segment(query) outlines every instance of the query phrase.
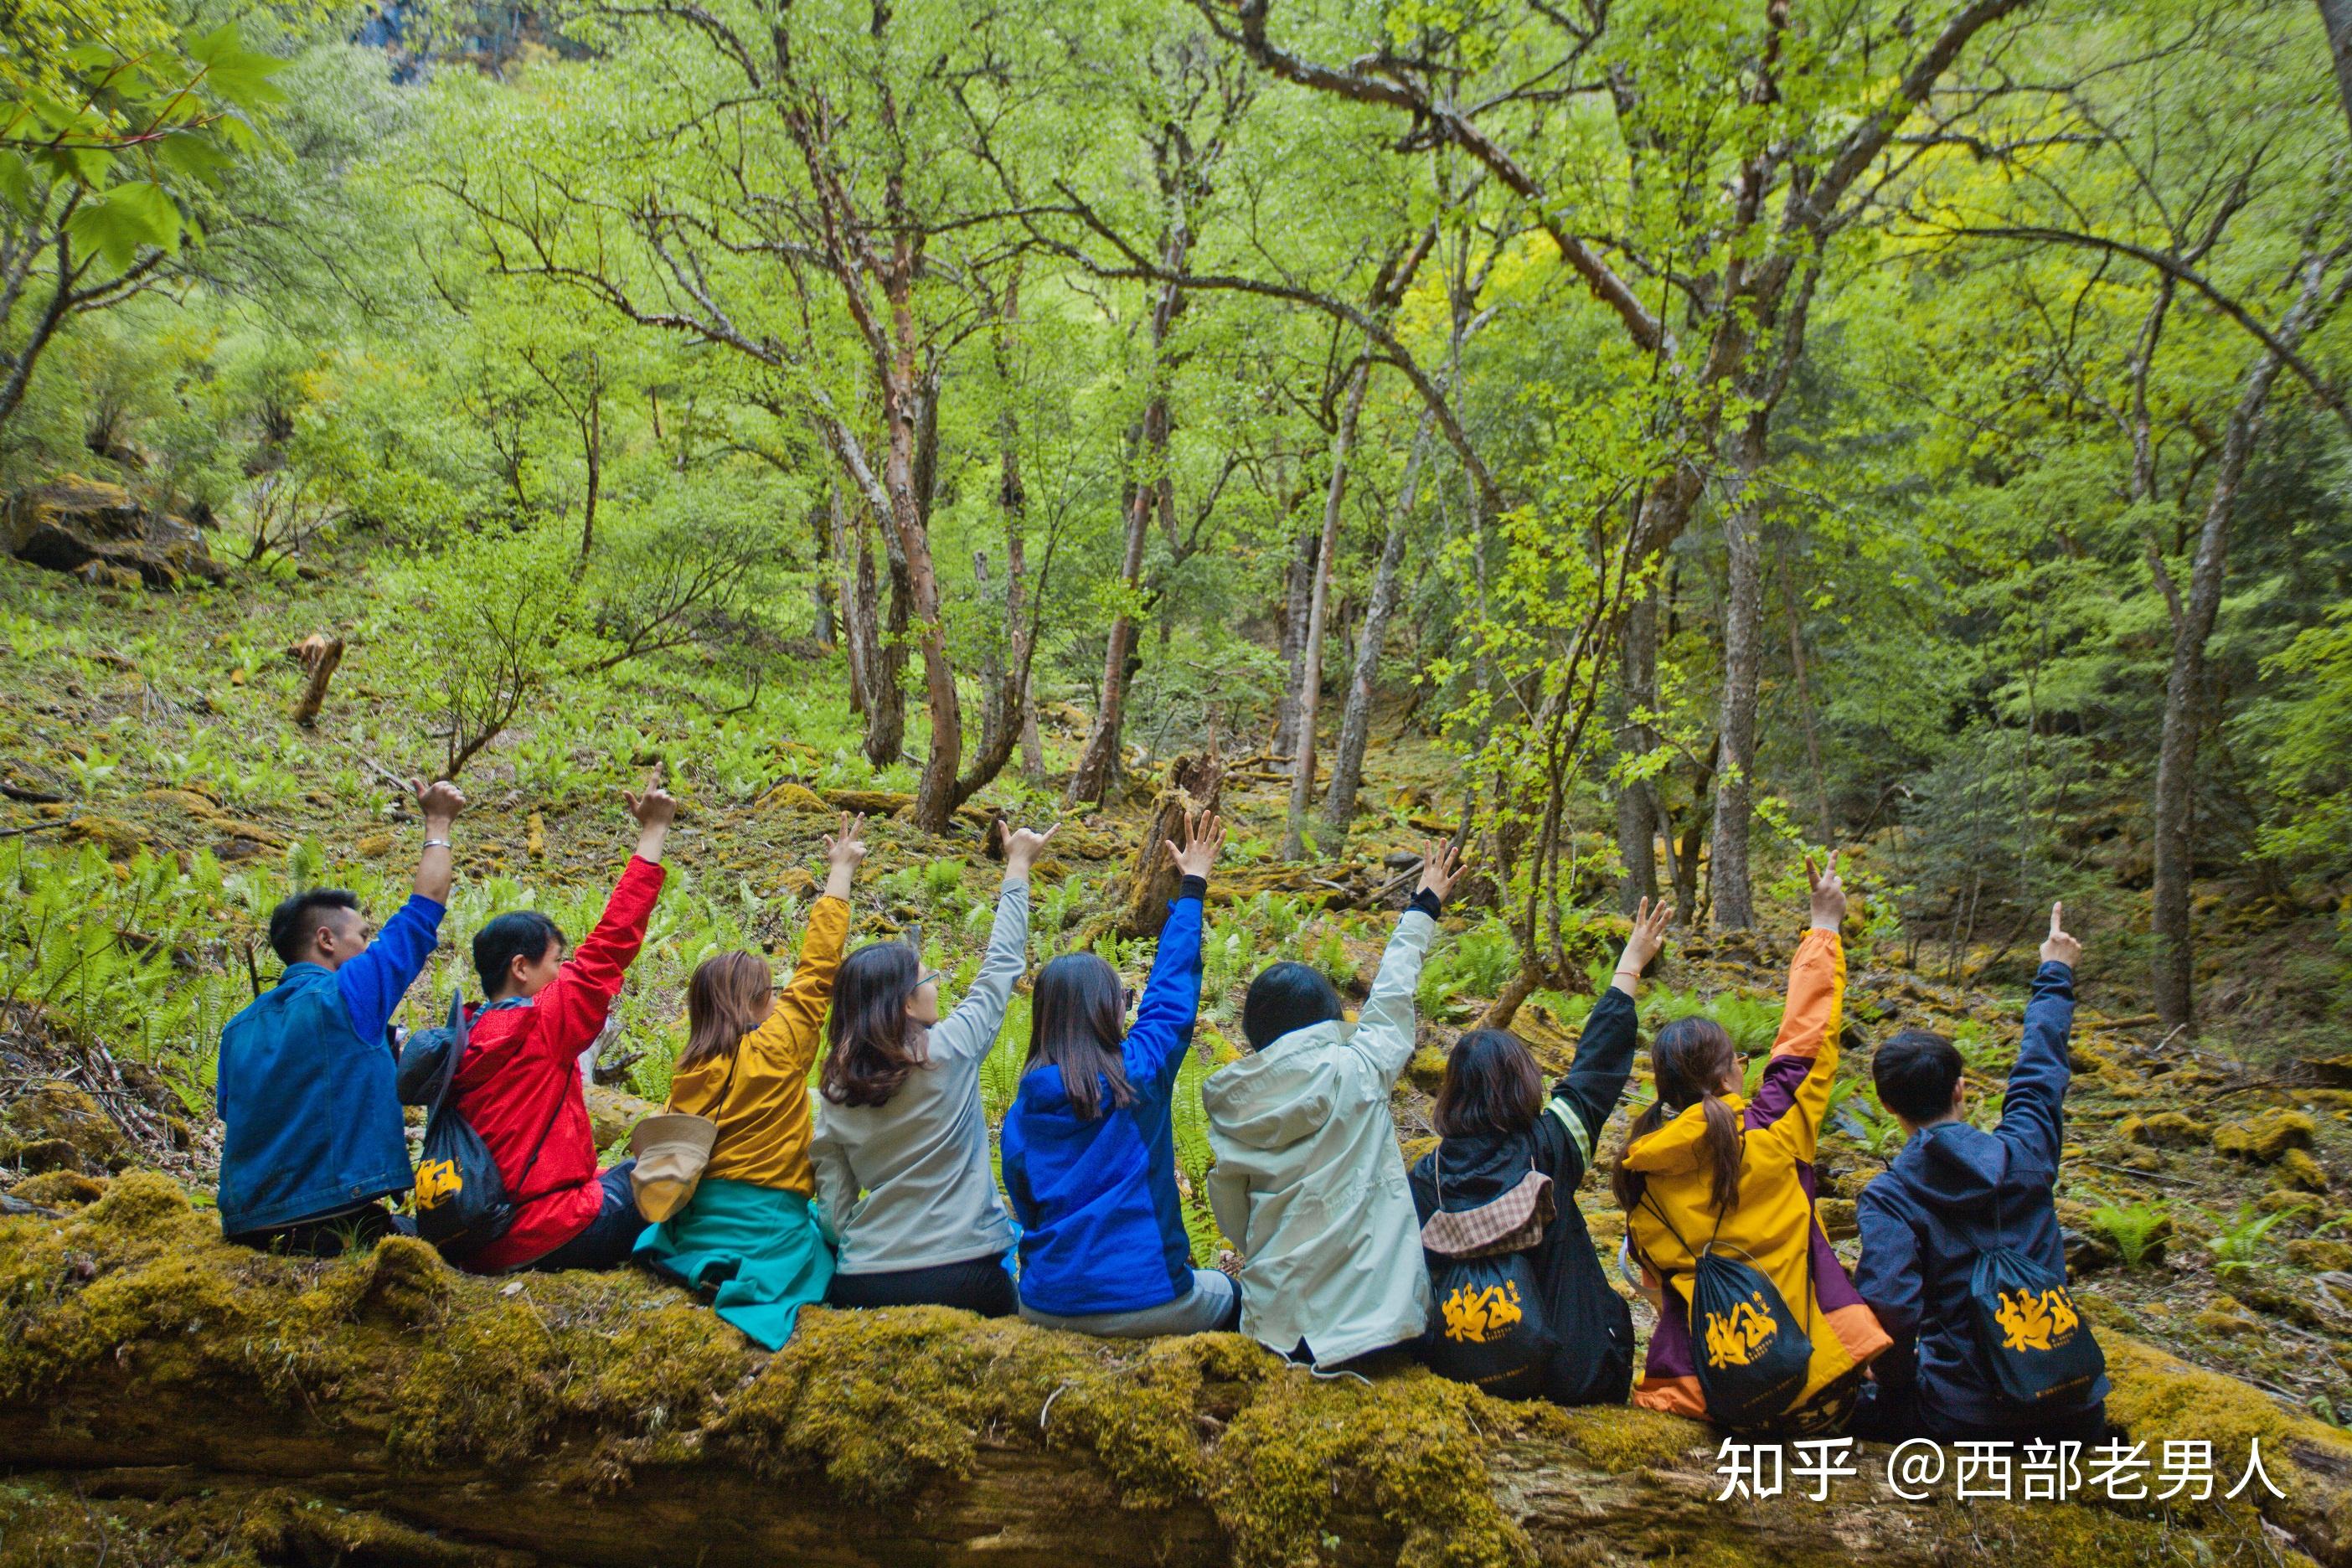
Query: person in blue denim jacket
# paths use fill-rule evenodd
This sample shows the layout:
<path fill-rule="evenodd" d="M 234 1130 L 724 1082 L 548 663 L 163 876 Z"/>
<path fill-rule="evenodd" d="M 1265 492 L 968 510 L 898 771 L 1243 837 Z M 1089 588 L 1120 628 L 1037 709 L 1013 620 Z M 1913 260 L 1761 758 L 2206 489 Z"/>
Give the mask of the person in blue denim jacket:
<path fill-rule="evenodd" d="M 327 1257 L 408 1227 L 383 1200 L 406 1193 L 413 1184 L 389 1022 L 435 949 L 452 880 L 451 830 L 466 802 L 453 784 L 411 782 L 425 835 L 410 899 L 373 934 L 355 896 L 343 889 L 320 888 L 295 893 L 272 911 L 268 936 L 287 968 L 278 984 L 233 1017 L 223 1030 L 216 1072 L 216 1104 L 225 1132 L 216 1201 L 226 1238 L 258 1247 Z"/>

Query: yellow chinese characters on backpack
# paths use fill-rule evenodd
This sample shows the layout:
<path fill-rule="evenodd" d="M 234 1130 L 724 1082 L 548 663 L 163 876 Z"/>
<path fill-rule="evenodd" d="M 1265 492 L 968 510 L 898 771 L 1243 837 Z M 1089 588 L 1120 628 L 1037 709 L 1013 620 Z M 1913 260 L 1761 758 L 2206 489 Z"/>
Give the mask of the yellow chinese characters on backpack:
<path fill-rule="evenodd" d="M 1482 1343 L 1498 1338 L 1522 1321 L 1523 1315 L 1516 1281 L 1508 1280 L 1481 1288 L 1457 1286 L 1441 1303 L 1447 1338 L 1454 1341 Z"/>
<path fill-rule="evenodd" d="M 432 1209 L 446 1199 L 456 1195 L 462 1190 L 463 1183 L 456 1163 L 451 1160 L 434 1160 L 425 1162 L 418 1167 L 415 1190 L 415 1205 L 421 1210 Z"/>
<path fill-rule="evenodd" d="M 1708 1364 L 1715 1368 L 1751 1364 L 1774 1338 L 1779 1330 L 1759 1292 L 1738 1303 L 1728 1316 L 1707 1312 L 1704 1333 Z"/>
<path fill-rule="evenodd" d="M 2038 1292 L 2028 1289 L 2000 1292 L 2000 1304 L 1995 1315 L 2004 1332 L 2003 1348 L 2012 1351 L 2049 1351 L 2063 1345 L 2074 1337 L 2079 1320 L 2065 1289 L 2053 1288 Z"/>

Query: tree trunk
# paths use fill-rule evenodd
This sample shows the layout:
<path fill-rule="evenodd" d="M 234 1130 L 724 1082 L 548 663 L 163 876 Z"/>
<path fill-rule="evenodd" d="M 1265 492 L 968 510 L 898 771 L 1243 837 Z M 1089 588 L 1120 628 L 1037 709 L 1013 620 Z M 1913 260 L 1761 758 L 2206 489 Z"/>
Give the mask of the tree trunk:
<path fill-rule="evenodd" d="M 1371 724 L 1373 700 L 1387 626 L 1395 606 L 1398 581 L 1411 520 L 1416 505 L 1420 476 L 1433 433 L 1433 418 L 1424 414 L 1408 459 L 1361 626 L 1329 784 L 1322 811 L 1334 834 L 1343 837 L 1353 817 Z"/>
<path fill-rule="evenodd" d="M 893 310 L 899 319 L 900 377 L 887 399 L 888 443 L 884 483 L 907 565 L 908 611 L 921 658 L 930 733 L 911 820 L 924 832 L 944 834 L 953 818 L 961 745 L 961 711 L 954 668 L 948 650 L 938 584 L 927 531 L 928 491 L 935 449 L 937 388 L 916 379 L 907 324 L 909 306 L 896 300 Z"/>
<path fill-rule="evenodd" d="M 2341 103 L 2347 118 L 2347 129 L 2352 129 L 2352 0 L 2318 0 L 2318 6 L 2329 45 Z"/>
<path fill-rule="evenodd" d="M 304 729 L 314 726 L 328 692 L 330 683 L 345 652 L 344 638 L 315 639 L 315 646 L 306 646 L 301 658 L 309 676 L 304 690 L 293 713 L 294 721 Z"/>
<path fill-rule="evenodd" d="M 1120 575 L 1122 600 L 1107 638 L 1105 668 L 1096 720 L 1065 797 L 1070 805 L 1101 801 L 1118 773 L 1128 665 L 1136 625 L 1130 607 L 1140 591 L 1141 568 L 1152 509 L 1152 486 L 1139 476 L 1129 495 Z M 1148 406 L 1137 448 L 1139 463 L 1165 459 L 1167 410 L 1164 399 L 1155 394 Z"/>
<path fill-rule="evenodd" d="M 1803 634 L 1802 604 L 1789 561 L 1784 537 L 1778 555 L 1788 621 L 1793 695 L 1806 745 L 1809 764 L 1813 779 L 1818 812 L 1819 841 L 1827 847 L 1835 846 L 1834 825 L 1819 738 L 1819 726 L 1809 685 Z"/>
<path fill-rule="evenodd" d="M 899 758 L 904 734 L 904 700 L 897 677 L 897 662 L 884 649 L 881 637 L 877 574 L 866 509 L 861 506 L 852 524 L 836 482 L 830 489 L 830 506 L 841 562 L 843 641 L 851 680 L 853 706 L 866 720 L 862 751 L 868 763 L 877 767 L 888 766 Z M 893 570 L 893 621 L 898 621 L 903 608 L 898 573 Z"/>
<path fill-rule="evenodd" d="M 2172 616 L 2173 637 L 2160 728 L 2154 805 L 2154 862 L 2151 927 L 2156 948 L 2151 983 L 2162 1027 L 2195 1035 L 2191 906 L 2195 764 L 2204 718 L 2200 700 L 2206 652 L 2223 595 L 2235 503 L 2267 401 L 2284 360 L 2275 347 L 2265 351 L 2247 371 L 2227 426 L 2198 538 L 2185 599 L 2161 559 L 2151 548 L 2149 561 Z M 2302 289 L 2273 336 L 2291 353 L 2318 316 L 2326 265 L 2323 258 L 2305 256 Z M 2327 300 L 2331 308 L 2352 284 L 2349 275 Z"/>
<path fill-rule="evenodd" d="M 923 1308 L 860 1312 L 808 1308 L 782 1352 L 761 1353 L 685 1292 L 639 1274 L 462 1277 L 413 1238 L 324 1264 L 238 1250 L 163 1177 L 133 1172 L 94 1206 L 0 1220 L 0 1275 L 12 1280 L 12 1331 L 0 1350 L 0 1449 L 14 1483 L 0 1492 L 11 1548 L 30 1562 L 105 1562 L 91 1542 L 107 1499 L 215 1500 L 281 1532 L 258 1561 L 489 1568 L 497 1548 L 545 1565 L 860 1568 L 983 1562 L 1007 1568 L 1182 1568 L 1313 1560 L 1345 1568 L 1437 1560 L 1566 1563 L 1620 1568 L 1644 1562 L 1864 1563 L 1891 1568 L 1983 1562 L 2075 1568 L 2170 1559 L 2185 1537 L 2253 1541 L 2347 1568 L 2352 1447 L 2338 1431 L 2120 1334 L 2106 1335 L 2111 1417 L 2136 1444 L 2211 1438 L 2214 1475 L 2245 1471 L 2244 1436 L 2210 1431 L 2211 1411 L 2259 1405 L 2263 1463 L 2284 1500 L 2252 1483 L 2249 1508 L 1981 1501 L 1955 1508 L 1948 1478 L 1915 1502 L 1889 1491 L 1885 1447 L 1857 1446 L 1817 1503 L 1792 1455 L 1777 1500 L 1728 1500 L 1717 1433 L 1696 1422 L 1626 1408 L 1533 1416 L 1504 1404 L 1465 1405 L 1423 1375 L 1318 1382 L 1230 1335 L 1123 1344 Z M 47 1554 L 14 1522 L 32 1489 L 58 1492 L 75 1548 Z M 357 1547 L 327 1535 L 342 1508 L 368 1510 L 437 1541 L 387 1531 Z"/>
<path fill-rule="evenodd" d="M 1761 597 L 1760 508 L 1757 478 L 1764 456 L 1761 422 L 1751 422 L 1736 442 L 1733 454 L 1738 490 L 1724 511 L 1724 531 L 1728 567 L 1724 633 L 1724 678 L 1719 730 L 1723 747 L 1717 771 L 1711 859 L 1712 923 L 1717 930 L 1744 930 L 1755 924 L 1748 864 L 1748 840 L 1752 812 L 1756 715 L 1760 659 Z"/>
<path fill-rule="evenodd" d="M 1626 728 L 1622 751 L 1627 756 L 1646 755 L 1659 744 L 1655 731 L 1642 716 L 1656 710 L 1656 590 L 1653 584 L 1630 605 L 1621 635 L 1621 669 Z M 1632 915 L 1643 900 L 1654 898 L 1657 890 L 1655 837 L 1665 826 L 1657 809 L 1657 793 L 1653 779 L 1623 781 L 1617 792 L 1615 804 L 1619 855 L 1625 870 L 1619 899 L 1623 911 Z"/>
<path fill-rule="evenodd" d="M 1122 599 L 1107 640 L 1105 673 L 1097 715 L 1065 797 L 1070 805 L 1100 801 L 1118 772 L 1128 668 L 1135 637 L 1134 608 L 1140 595 L 1142 559 L 1158 492 L 1165 477 L 1173 419 L 1168 398 L 1163 358 L 1171 331 L 1185 305 L 1185 291 L 1174 279 L 1185 272 L 1192 236 L 1180 209 L 1161 240 L 1162 268 L 1171 278 L 1160 289 L 1150 317 L 1147 368 L 1150 390 L 1135 448 L 1136 463 L 1129 496 L 1121 575 Z"/>
<path fill-rule="evenodd" d="M 1303 680 L 1303 652 L 1310 597 L 1318 576 L 1318 532 L 1305 529 L 1295 535 L 1295 548 L 1286 572 L 1285 595 L 1276 647 L 1285 668 L 1285 685 L 1277 699 L 1275 728 L 1268 746 L 1275 757 L 1287 761 L 1296 757 L 1297 740 L 1297 698 Z"/>
<path fill-rule="evenodd" d="M 586 395 L 587 405 L 581 427 L 586 479 L 578 569 L 583 572 L 593 553 L 601 490 L 602 452 L 601 389 L 593 385 Z"/>
<path fill-rule="evenodd" d="M 1182 842 L 1186 814 L 1220 808 L 1224 763 L 1213 743 L 1210 750 L 1202 754 L 1180 756 L 1171 763 L 1166 783 L 1155 799 L 1153 811 L 1137 847 L 1116 927 L 1119 936 L 1131 939 L 1157 936 L 1165 921 L 1169 904 L 1180 888 L 1181 878 L 1164 848 L 1166 842 Z"/>
<path fill-rule="evenodd" d="M 1352 374 L 1331 447 L 1331 467 L 1301 657 L 1297 704 L 1297 732 L 1283 851 L 1284 858 L 1297 859 L 1304 852 L 1304 828 L 1316 775 L 1316 731 L 1323 674 L 1322 651 L 1351 447 L 1368 385 L 1368 364 L 1360 363 Z"/>

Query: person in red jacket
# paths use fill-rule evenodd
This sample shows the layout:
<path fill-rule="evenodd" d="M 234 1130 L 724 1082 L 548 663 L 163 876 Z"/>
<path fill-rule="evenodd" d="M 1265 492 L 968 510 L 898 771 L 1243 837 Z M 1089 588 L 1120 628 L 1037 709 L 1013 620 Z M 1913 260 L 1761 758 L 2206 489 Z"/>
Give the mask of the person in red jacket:
<path fill-rule="evenodd" d="M 597 1037 L 640 946 L 665 878 L 661 861 L 676 804 L 656 773 L 644 793 L 625 796 L 640 830 L 637 846 L 593 931 L 572 952 L 555 922 L 535 910 L 511 911 L 491 920 L 474 939 L 473 954 L 487 1002 L 470 1021 L 467 1049 L 452 1084 L 455 1106 L 488 1145 L 517 1214 L 505 1235 L 458 1261 L 475 1273 L 615 1268 L 627 1259 L 648 1220 L 637 1211 L 629 1182 L 631 1161 L 600 1173 L 578 1058 Z"/>

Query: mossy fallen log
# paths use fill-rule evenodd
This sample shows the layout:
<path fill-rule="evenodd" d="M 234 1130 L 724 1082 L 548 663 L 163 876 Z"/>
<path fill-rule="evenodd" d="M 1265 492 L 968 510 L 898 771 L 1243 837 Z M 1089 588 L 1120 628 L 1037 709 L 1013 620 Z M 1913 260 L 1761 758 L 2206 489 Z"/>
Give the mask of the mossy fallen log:
<path fill-rule="evenodd" d="M 404 1239 L 331 1263 L 265 1257 L 221 1244 L 215 1223 L 162 1175 L 131 1173 L 86 1206 L 0 1221 L 0 1464 L 38 1480 L 18 1498 L 18 1541 L 36 1540 L 59 1488 L 142 1509 L 140 1540 L 203 1536 L 217 1499 L 247 1499 L 239 1519 L 274 1520 L 294 1498 L 367 1536 L 370 1563 L 457 1563 L 518 1552 L 542 1564 L 1609 1564 L 1661 1559 L 1720 1563 L 2015 1562 L 2047 1568 L 2126 1563 L 2278 1561 L 2283 1542 L 2326 1564 L 2352 1564 L 2352 1443 L 2238 1384 L 2126 1343 L 2116 1350 L 2116 1409 L 2137 1438 L 2211 1437 L 2225 1485 L 2255 1436 L 2290 1500 L 2258 1518 L 2251 1508 L 1898 1502 L 1874 1454 L 1824 1501 L 1718 1502 L 1714 1436 L 1698 1425 L 1643 1412 L 1510 1406 L 1411 1370 L 1368 1382 L 1291 1371 L 1236 1335 L 1114 1345 L 940 1310 L 807 1314 L 792 1346 L 764 1356 L 682 1293 L 636 1274 L 474 1280 Z M 316 1529 L 274 1558 L 264 1529 L 234 1536 L 238 1560 L 321 1562 Z"/>

